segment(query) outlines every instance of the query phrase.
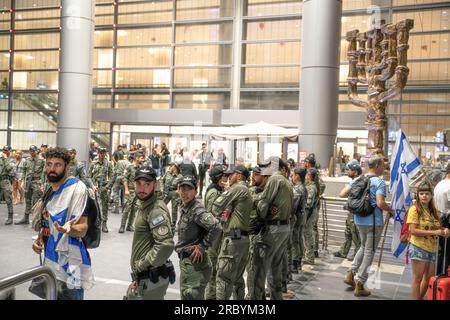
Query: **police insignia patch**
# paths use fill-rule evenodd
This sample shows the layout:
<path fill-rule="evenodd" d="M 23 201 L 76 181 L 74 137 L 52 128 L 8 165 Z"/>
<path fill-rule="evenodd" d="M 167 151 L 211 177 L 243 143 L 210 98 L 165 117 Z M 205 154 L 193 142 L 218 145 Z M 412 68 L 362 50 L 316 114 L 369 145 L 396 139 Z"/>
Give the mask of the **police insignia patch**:
<path fill-rule="evenodd" d="M 161 236 L 164 236 L 168 234 L 169 230 L 170 229 L 166 226 L 160 226 L 157 230 L 157 234 Z"/>
<path fill-rule="evenodd" d="M 152 224 L 155 226 L 159 225 L 160 224 L 164 221 L 164 217 L 161 215 L 152 220 Z"/>

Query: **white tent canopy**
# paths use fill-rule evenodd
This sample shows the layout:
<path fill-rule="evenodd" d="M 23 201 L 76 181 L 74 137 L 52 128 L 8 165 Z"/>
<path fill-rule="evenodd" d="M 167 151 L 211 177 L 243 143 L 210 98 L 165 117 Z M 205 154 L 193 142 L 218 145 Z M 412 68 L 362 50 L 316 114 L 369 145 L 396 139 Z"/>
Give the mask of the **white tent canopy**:
<path fill-rule="evenodd" d="M 298 128 L 287 128 L 281 127 L 261 121 L 259 122 L 245 125 L 241 126 L 223 127 L 220 128 L 221 130 L 210 132 L 211 136 L 228 139 L 230 140 L 235 139 L 240 139 L 258 137 L 293 137 L 298 135 Z"/>

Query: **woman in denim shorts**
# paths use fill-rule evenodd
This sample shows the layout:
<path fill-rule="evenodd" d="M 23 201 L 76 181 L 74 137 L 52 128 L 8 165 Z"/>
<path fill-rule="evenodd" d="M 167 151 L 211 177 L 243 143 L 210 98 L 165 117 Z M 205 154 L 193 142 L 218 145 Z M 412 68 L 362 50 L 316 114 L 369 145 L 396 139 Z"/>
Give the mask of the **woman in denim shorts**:
<path fill-rule="evenodd" d="M 411 235 L 409 249 L 409 256 L 412 262 L 412 278 L 411 295 L 413 299 L 420 300 L 423 298 L 427 291 L 429 280 L 434 274 L 438 247 L 438 240 L 439 236 L 450 237 L 450 230 L 446 228 L 442 228 L 440 222 L 438 214 L 433 202 L 433 189 L 429 184 L 423 183 L 418 187 L 415 204 L 409 209 L 406 223 L 409 225 Z"/>

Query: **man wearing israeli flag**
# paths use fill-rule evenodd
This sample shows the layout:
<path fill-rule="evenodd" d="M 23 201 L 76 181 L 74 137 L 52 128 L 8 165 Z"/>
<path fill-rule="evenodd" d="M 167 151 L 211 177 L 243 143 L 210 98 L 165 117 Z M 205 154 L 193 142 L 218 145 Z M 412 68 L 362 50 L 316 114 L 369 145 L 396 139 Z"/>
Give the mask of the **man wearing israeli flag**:
<path fill-rule="evenodd" d="M 84 300 L 84 290 L 93 287 L 94 281 L 91 266 L 91 260 L 82 239 L 88 230 L 87 217 L 88 213 L 85 209 L 88 195 L 86 185 L 78 179 L 68 175 L 68 165 L 70 161 L 70 155 L 67 149 L 57 147 L 49 150 L 46 154 L 46 161 L 45 168 L 47 177 L 52 189 L 50 193 L 46 198 L 43 213 L 42 226 L 39 237 L 33 244 L 33 250 L 40 254 L 44 249 L 45 255 L 44 264 L 52 269 L 56 276 L 58 284 L 57 300 Z"/>
<path fill-rule="evenodd" d="M 398 258 L 406 248 L 407 244 L 400 242 L 400 236 L 402 225 L 404 222 L 404 217 L 408 209 L 412 204 L 412 199 L 409 190 L 409 184 L 410 180 L 421 168 L 421 162 L 415 154 L 404 133 L 400 128 L 397 134 L 397 139 L 393 151 L 391 159 L 390 186 L 390 192 L 392 196 L 391 207 L 395 210 L 394 221 L 394 229 L 392 239 L 392 254 Z"/>

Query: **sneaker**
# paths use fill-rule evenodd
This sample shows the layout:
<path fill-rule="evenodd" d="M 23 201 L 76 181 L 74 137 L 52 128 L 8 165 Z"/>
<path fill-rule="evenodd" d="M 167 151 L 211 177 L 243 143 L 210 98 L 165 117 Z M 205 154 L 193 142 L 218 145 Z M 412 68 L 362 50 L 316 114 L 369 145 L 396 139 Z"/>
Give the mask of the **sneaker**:
<path fill-rule="evenodd" d="M 353 275 L 352 271 L 347 271 L 344 281 L 344 283 L 345 283 L 352 287 L 355 287 L 354 275 Z"/>
<path fill-rule="evenodd" d="M 371 293 L 366 287 L 365 289 L 364 285 L 361 282 L 357 281 L 356 282 L 354 293 L 354 295 L 357 297 L 366 297 L 372 294 Z"/>

